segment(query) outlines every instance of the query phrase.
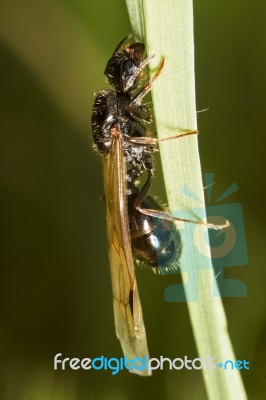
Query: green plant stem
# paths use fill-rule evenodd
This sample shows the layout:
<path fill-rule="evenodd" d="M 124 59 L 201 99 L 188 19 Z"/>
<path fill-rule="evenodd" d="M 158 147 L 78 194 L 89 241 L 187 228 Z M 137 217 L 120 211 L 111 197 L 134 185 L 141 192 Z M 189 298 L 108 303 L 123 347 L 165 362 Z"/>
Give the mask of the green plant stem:
<path fill-rule="evenodd" d="M 159 78 L 153 86 L 152 94 L 157 132 L 159 138 L 172 136 L 185 130 L 197 129 L 195 97 L 193 19 L 193 9 L 192 0 L 126 0 L 133 30 L 136 38 L 145 42 L 148 54 L 156 54 L 150 65 L 151 70 L 158 67 L 161 57 L 165 56 L 165 66 Z M 236 359 L 232 347 L 227 329 L 226 318 L 214 275 L 208 245 L 204 239 L 204 227 L 196 226 L 187 228 L 186 224 L 180 226 L 184 248 L 181 263 L 181 267 L 190 318 L 199 355 L 203 359 L 211 356 L 215 359 L 216 367 L 212 370 L 203 369 L 203 374 L 209 399 L 220 400 L 226 400 L 230 399 L 245 400 L 246 395 L 238 369 L 226 371 L 217 367 L 218 362 Z M 201 207 L 201 212 L 196 215 L 201 218 L 205 217 L 204 204 L 204 194 L 198 148 L 197 134 L 177 140 L 171 140 L 161 143 L 160 151 L 169 206 L 171 210 L 187 210 L 187 216 L 195 220 L 195 215 L 190 210 Z M 174 285 L 165 295 L 166 301 L 176 301 Z M 180 190 L 187 186 L 197 197 L 200 201 L 185 195 Z M 203 264 L 199 264 L 199 256 L 198 248 L 208 255 Z"/>

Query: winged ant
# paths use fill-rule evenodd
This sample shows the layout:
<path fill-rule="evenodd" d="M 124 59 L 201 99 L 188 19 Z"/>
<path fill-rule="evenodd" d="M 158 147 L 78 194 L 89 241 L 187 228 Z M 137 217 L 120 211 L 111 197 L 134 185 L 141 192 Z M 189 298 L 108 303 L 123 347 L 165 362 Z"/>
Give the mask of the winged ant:
<path fill-rule="evenodd" d="M 148 355 L 145 330 L 135 275 L 134 257 L 138 262 L 142 262 L 156 270 L 163 272 L 164 268 L 170 268 L 174 261 L 180 257 L 182 247 L 180 235 L 173 221 L 181 219 L 170 217 L 153 197 L 148 195 L 154 170 L 153 154 L 157 147 L 158 142 L 166 139 L 157 139 L 150 136 L 145 124 L 152 122 L 151 113 L 148 107 L 142 103 L 142 99 L 150 90 L 153 84 L 163 69 L 164 59 L 160 63 L 158 70 L 145 85 L 139 88 L 140 79 L 144 75 L 144 69 L 153 56 L 143 59 L 145 48 L 143 43 L 136 42 L 122 46 L 132 35 L 127 35 L 117 46 L 108 62 L 104 73 L 109 83 L 113 89 L 100 91 L 95 100 L 92 115 L 92 129 L 95 149 L 102 157 L 105 196 L 108 239 L 108 248 L 111 271 L 116 332 L 122 346 L 125 355 L 129 358 L 142 357 Z M 146 171 L 148 179 L 140 189 L 137 180 Z M 197 131 L 188 131 L 171 139 L 198 133 Z M 133 372 L 144 375 L 150 371 L 140 371 L 133 368 Z M 191 221 L 187 222 L 202 223 L 210 227 L 216 226 L 200 221 Z"/>

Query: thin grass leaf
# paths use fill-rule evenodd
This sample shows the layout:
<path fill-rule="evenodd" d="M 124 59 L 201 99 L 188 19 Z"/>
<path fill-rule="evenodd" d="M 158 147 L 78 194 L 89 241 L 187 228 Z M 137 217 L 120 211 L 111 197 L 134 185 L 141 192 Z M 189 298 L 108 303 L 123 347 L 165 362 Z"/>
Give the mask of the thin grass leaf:
<path fill-rule="evenodd" d="M 150 67 L 152 71 L 159 65 L 161 57 L 165 56 L 165 68 L 153 88 L 152 94 L 157 132 L 159 138 L 172 136 L 179 132 L 197 129 L 195 93 L 193 20 L 193 7 L 192 0 L 166 0 L 162 1 L 148 0 L 126 0 L 133 31 L 137 39 L 144 40 L 147 48 L 148 55 L 155 54 L 156 58 L 151 62 Z M 218 367 L 217 363 L 230 359 L 236 360 L 232 347 L 227 329 L 227 323 L 221 299 L 218 291 L 211 260 L 208 243 L 203 226 L 191 227 L 181 226 L 184 249 L 181 261 L 181 268 L 189 313 L 198 350 L 199 356 L 203 359 L 210 357 L 215 358 L 216 368 L 211 370 L 203 369 L 203 374 L 209 399 L 213 400 L 246 399 L 246 395 L 238 369 L 226 371 Z M 205 217 L 204 196 L 198 146 L 198 139 L 196 135 L 176 140 L 172 140 L 161 143 L 160 151 L 169 206 L 171 210 L 181 210 L 181 216 L 186 215 L 192 219 Z M 207 256 L 204 265 L 199 265 L 199 247 Z M 174 301 L 174 288 L 166 293 L 166 300 Z M 184 188 L 188 188 L 193 197 L 188 196 Z"/>

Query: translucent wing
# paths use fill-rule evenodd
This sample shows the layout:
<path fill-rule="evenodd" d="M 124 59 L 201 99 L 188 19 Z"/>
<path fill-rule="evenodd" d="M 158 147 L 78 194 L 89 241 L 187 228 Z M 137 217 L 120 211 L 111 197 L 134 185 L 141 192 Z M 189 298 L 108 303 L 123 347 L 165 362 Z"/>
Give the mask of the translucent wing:
<path fill-rule="evenodd" d="M 132 255 L 128 221 L 127 196 L 126 175 L 126 167 L 123 155 L 121 136 L 119 131 L 114 127 L 111 131 L 111 150 L 108 156 L 103 158 L 104 182 L 105 190 L 108 245 L 112 284 L 114 313 L 116 334 L 121 344 L 124 354 L 128 359 L 141 358 L 148 355 L 146 336 L 138 290 L 136 281 L 134 264 Z M 144 370 L 133 369 L 130 371 L 140 375 L 150 375 L 150 371 Z"/>

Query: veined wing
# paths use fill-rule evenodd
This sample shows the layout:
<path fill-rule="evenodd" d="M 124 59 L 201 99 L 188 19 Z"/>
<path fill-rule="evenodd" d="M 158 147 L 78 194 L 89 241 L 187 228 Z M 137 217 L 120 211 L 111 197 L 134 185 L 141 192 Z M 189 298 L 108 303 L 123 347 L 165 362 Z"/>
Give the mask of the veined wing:
<path fill-rule="evenodd" d="M 122 346 L 123 352 L 127 359 L 141 358 L 148 356 L 148 352 L 145 329 L 143 320 L 142 311 L 135 274 L 135 268 L 132 255 L 128 220 L 127 197 L 126 168 L 122 147 L 121 134 L 117 128 L 112 128 L 111 133 L 111 150 L 108 156 L 103 158 L 104 181 L 108 240 L 108 246 L 111 274 L 113 297 L 114 314 L 116 334 Z M 150 370 L 139 370 L 134 368 L 130 371 L 140 375 L 150 375 Z"/>

